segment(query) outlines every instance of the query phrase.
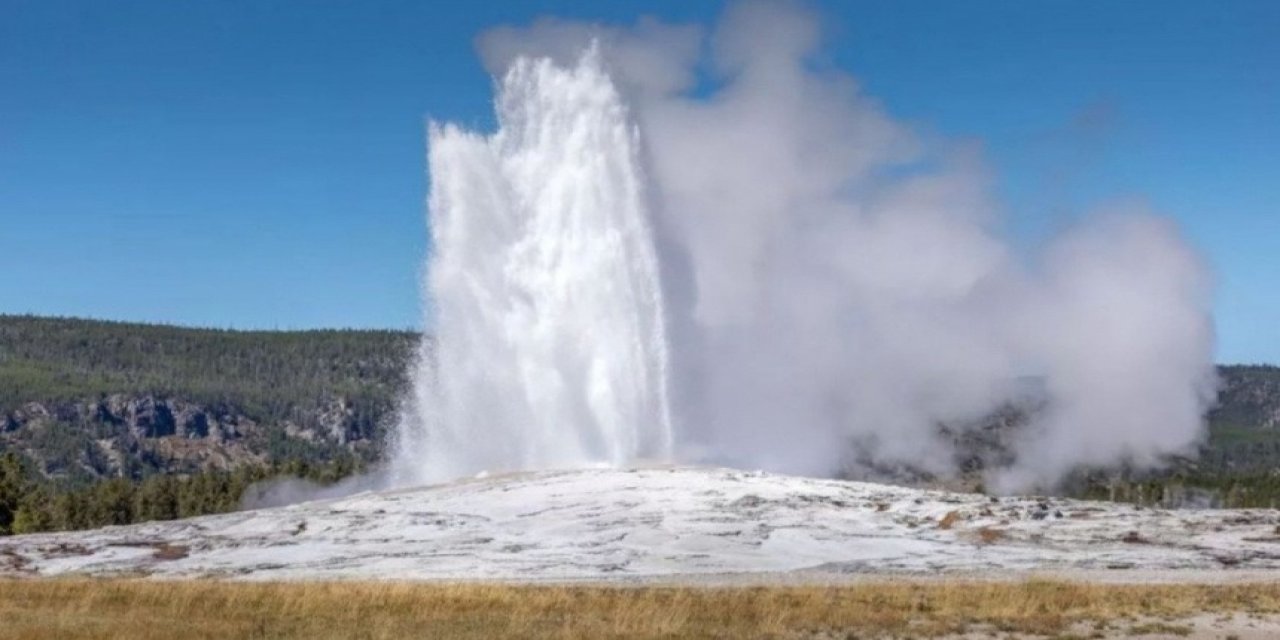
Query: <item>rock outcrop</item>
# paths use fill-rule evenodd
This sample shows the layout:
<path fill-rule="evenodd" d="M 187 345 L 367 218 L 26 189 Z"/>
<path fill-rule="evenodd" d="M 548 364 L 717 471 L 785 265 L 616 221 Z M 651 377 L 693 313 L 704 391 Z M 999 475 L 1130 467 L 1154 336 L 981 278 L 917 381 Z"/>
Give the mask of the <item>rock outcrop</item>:
<path fill-rule="evenodd" d="M 338 397 L 324 403 L 323 408 L 279 424 L 263 424 L 242 412 L 224 407 L 212 407 L 177 398 L 148 395 L 111 394 L 98 399 L 60 402 L 32 402 L 0 415 L 0 450 L 13 449 L 40 463 L 45 473 L 52 477 L 74 472 L 98 476 L 117 475 L 142 459 L 164 471 L 192 471 L 211 468 L 230 468 L 244 463 L 268 461 L 273 441 L 334 450 L 352 450 L 373 446 L 372 434 L 357 421 L 358 410 L 350 400 Z"/>

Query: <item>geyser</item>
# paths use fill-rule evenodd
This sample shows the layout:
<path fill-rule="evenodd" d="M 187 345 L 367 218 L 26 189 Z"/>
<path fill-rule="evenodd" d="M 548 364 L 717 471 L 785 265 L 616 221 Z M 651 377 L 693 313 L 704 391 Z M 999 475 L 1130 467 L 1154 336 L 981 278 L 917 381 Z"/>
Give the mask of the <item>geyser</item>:
<path fill-rule="evenodd" d="M 492 470 L 627 463 L 642 458 L 707 461 L 818 476 L 837 472 L 859 457 L 944 472 L 953 465 L 953 445 L 938 427 L 965 428 L 1025 394 L 1029 377 L 1041 395 L 1033 421 L 1013 442 L 1013 466 L 993 471 L 992 486 L 1011 489 L 1052 482 L 1077 465 L 1150 464 L 1193 449 L 1203 435 L 1203 414 L 1214 393 L 1207 270 L 1170 222 L 1130 203 L 1089 212 L 1036 250 L 1015 249 L 1002 237 L 999 210 L 987 197 L 987 171 L 972 148 L 919 135 L 890 117 L 845 74 L 817 63 L 821 42 L 818 20 L 790 4 L 735 4 L 709 39 L 694 28 L 643 21 L 632 29 L 554 22 L 491 31 L 480 39 L 481 53 L 497 78 L 498 130 L 489 136 L 434 125 L 430 145 L 432 249 L 426 283 L 435 340 L 424 345 L 393 468 L 405 483 Z"/>
<path fill-rule="evenodd" d="M 673 434 L 666 395 L 667 351 L 663 307 L 635 127 L 596 50 L 587 50 L 575 66 L 565 69 L 546 59 L 520 59 L 505 75 L 498 93 L 498 132 L 491 136 L 472 134 L 452 126 L 432 127 L 430 138 L 432 256 L 426 285 L 435 310 L 435 342 L 424 345 L 407 429 L 402 429 L 395 472 L 412 480 L 443 478 L 480 471 L 627 463 L 641 457 L 670 458 Z"/>

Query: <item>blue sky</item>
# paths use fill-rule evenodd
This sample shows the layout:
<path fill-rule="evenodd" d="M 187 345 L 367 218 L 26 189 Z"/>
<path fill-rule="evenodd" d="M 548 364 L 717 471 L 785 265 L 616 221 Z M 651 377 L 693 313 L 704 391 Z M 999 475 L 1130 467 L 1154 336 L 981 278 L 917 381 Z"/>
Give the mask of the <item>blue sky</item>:
<path fill-rule="evenodd" d="M 54 314 L 238 328 L 418 327 L 419 279 L 426 245 L 424 119 L 433 118 L 487 126 L 492 88 L 473 51 L 473 36 L 490 25 L 527 22 L 540 15 L 625 23 L 642 14 L 710 24 L 723 7 L 717 2 L 249 2 L 0 0 L 0 312 Z M 1017 236 L 1029 245 L 1094 202 L 1139 196 L 1178 221 L 1216 269 L 1220 361 L 1280 361 L 1280 2 L 939 1 L 815 3 L 831 23 L 831 56 L 894 114 L 930 132 L 980 141 Z"/>

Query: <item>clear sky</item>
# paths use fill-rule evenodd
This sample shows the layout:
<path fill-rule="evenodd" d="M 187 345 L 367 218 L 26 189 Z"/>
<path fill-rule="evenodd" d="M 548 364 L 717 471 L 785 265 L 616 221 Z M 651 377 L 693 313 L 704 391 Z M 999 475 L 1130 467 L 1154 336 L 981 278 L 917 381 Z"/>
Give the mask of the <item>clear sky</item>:
<path fill-rule="evenodd" d="M 419 279 L 426 245 L 424 119 L 431 118 L 488 126 L 492 86 L 474 54 L 472 38 L 487 26 L 528 22 L 539 15 L 628 23 L 640 15 L 709 24 L 723 7 L 718 2 L 580 2 L 196 1 L 0 0 L 0 312 L 70 315 L 235 328 L 420 327 Z M 1018 237 L 1031 244 L 1093 202 L 1139 196 L 1178 220 L 1216 269 L 1219 360 L 1280 362 L 1280 1 L 982 1 L 815 2 L 831 23 L 831 54 L 895 115 L 927 131 L 981 141 L 1005 207 L 1016 213 Z"/>

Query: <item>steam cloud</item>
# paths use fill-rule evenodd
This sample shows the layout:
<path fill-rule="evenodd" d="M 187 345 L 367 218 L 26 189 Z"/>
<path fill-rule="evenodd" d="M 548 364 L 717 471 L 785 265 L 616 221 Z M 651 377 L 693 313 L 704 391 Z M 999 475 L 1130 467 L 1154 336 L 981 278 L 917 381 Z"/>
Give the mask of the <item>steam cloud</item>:
<path fill-rule="evenodd" d="M 973 148 L 920 135 L 891 117 L 844 72 L 819 64 L 823 36 L 816 16 L 792 4 L 744 3 L 732 6 L 709 37 L 698 28 L 647 21 L 625 28 L 546 20 L 525 28 L 498 28 L 480 37 L 479 50 L 495 78 L 529 71 L 529 62 L 545 59 L 560 69 L 600 68 L 610 78 L 636 131 L 661 285 L 669 363 L 669 395 L 675 457 L 820 476 L 841 470 L 854 446 L 882 462 L 902 462 L 944 473 L 953 465 L 952 445 L 937 426 L 972 424 L 1033 389 L 1044 405 L 1014 444 L 1015 462 L 990 480 L 1004 490 L 1049 484 L 1077 465 L 1157 464 L 1164 455 L 1189 452 L 1203 437 L 1203 416 L 1215 391 L 1208 269 L 1171 222 L 1133 203 L 1090 212 L 1029 256 L 1001 237 L 1002 220 L 988 192 L 988 171 Z"/>

